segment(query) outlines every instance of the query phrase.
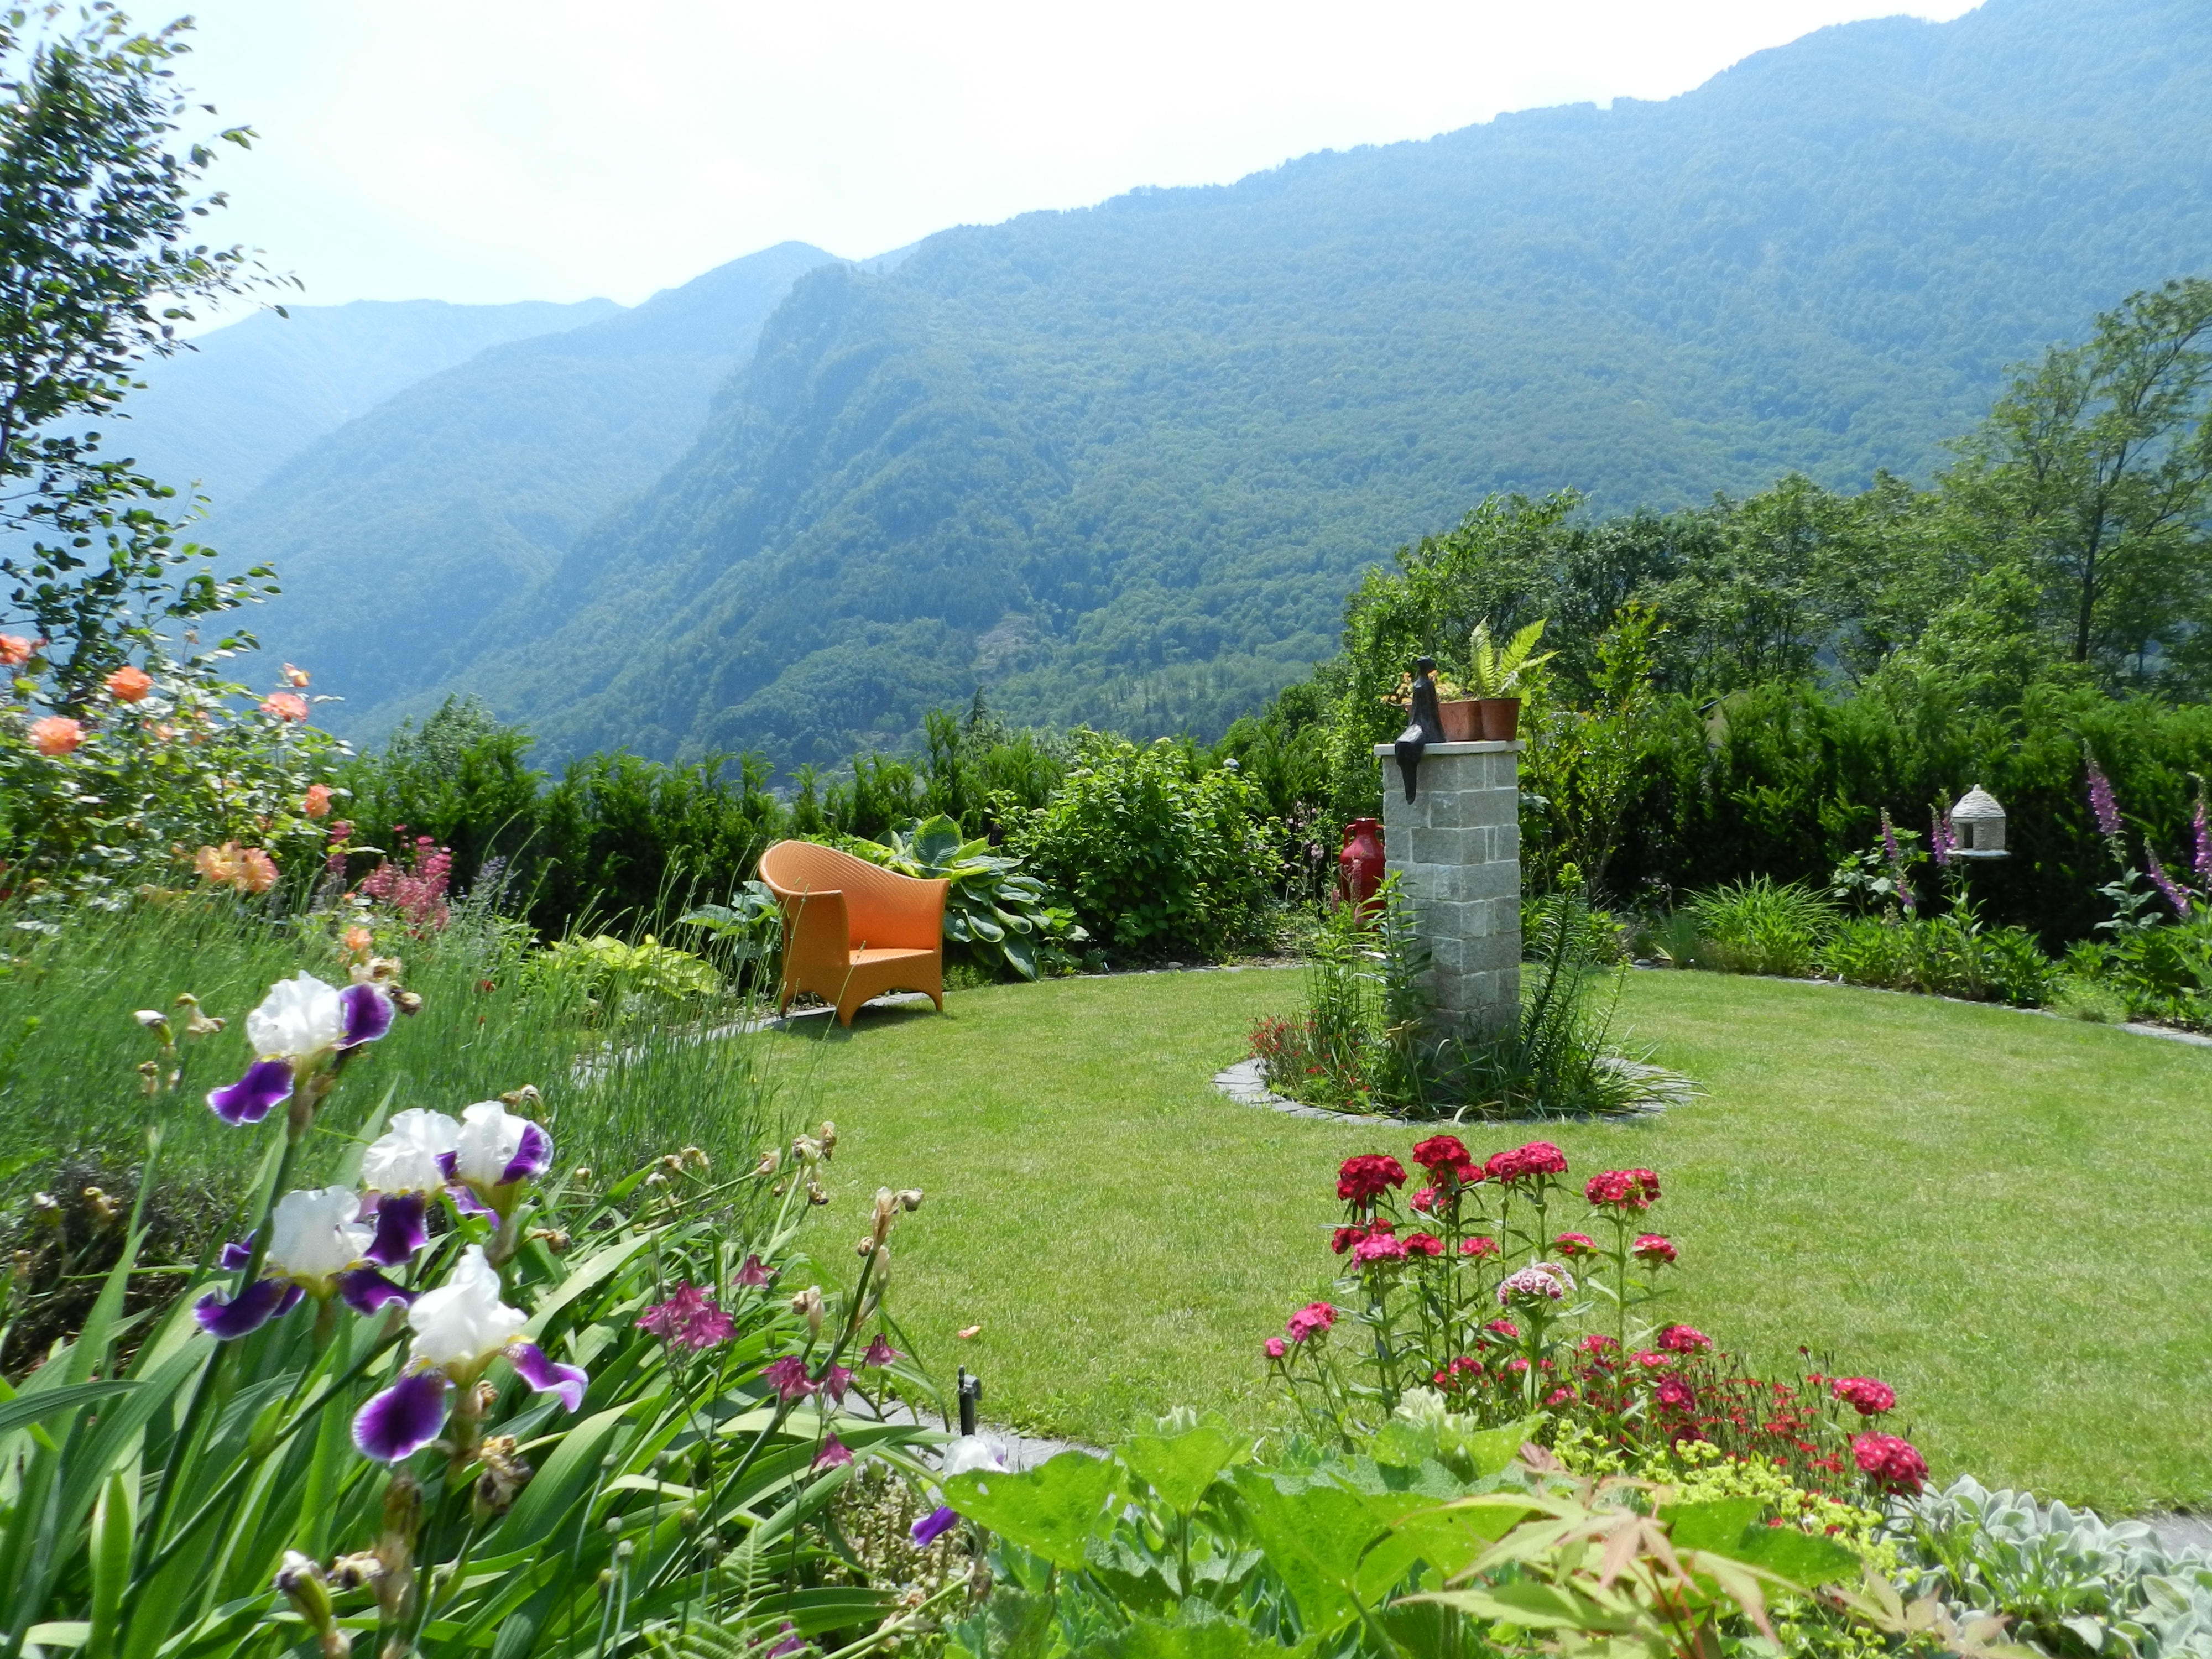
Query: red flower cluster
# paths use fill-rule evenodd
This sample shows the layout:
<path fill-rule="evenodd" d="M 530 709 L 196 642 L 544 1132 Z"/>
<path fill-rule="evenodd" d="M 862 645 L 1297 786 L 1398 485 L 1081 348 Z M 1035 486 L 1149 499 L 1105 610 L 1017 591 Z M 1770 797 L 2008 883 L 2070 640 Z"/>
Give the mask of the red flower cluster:
<path fill-rule="evenodd" d="M 1462 1140 L 1452 1135 L 1437 1135 L 1420 1141 L 1413 1147 L 1412 1156 L 1438 1183 L 1449 1177 L 1462 1185 L 1471 1185 L 1484 1179 L 1484 1170 L 1474 1161 Z"/>
<path fill-rule="evenodd" d="M 1598 1247 L 1593 1239 L 1585 1234 L 1570 1232 L 1559 1235 L 1553 1242 L 1553 1250 L 1569 1260 L 1598 1255 Z"/>
<path fill-rule="evenodd" d="M 1677 1260 L 1678 1250 L 1665 1237 L 1655 1234 L 1644 1234 L 1634 1240 L 1631 1253 L 1640 1261 L 1655 1267 L 1672 1263 Z"/>
<path fill-rule="evenodd" d="M 1595 1207 L 1614 1207 L 1640 1214 L 1661 1196 L 1659 1179 L 1654 1171 L 1640 1169 L 1604 1172 L 1592 1177 L 1585 1187 L 1586 1200 Z"/>
<path fill-rule="evenodd" d="M 1337 1316 L 1337 1310 L 1327 1302 L 1316 1302 L 1306 1306 L 1292 1315 L 1287 1322 L 1286 1327 L 1291 1342 L 1303 1342 L 1316 1332 L 1325 1331 L 1333 1327 Z"/>
<path fill-rule="evenodd" d="M 1346 1202 L 1359 1206 L 1368 1206 L 1392 1188 L 1404 1186 L 1407 1177 L 1403 1166 L 1394 1158 L 1378 1153 L 1347 1158 L 1341 1165 L 1337 1187 L 1339 1197 Z"/>
<path fill-rule="evenodd" d="M 1396 1238 L 1385 1231 L 1376 1230 L 1370 1232 L 1354 1247 L 1352 1252 L 1354 1260 L 1361 1264 L 1404 1260 L 1408 1253 L 1408 1244 Z"/>
<path fill-rule="evenodd" d="M 1474 1257 L 1502 1255 L 1501 1249 L 1497 1240 L 1487 1236 L 1476 1235 L 1462 1239 L 1459 1247 L 1460 1255 Z"/>
<path fill-rule="evenodd" d="M 1434 1235 L 1424 1232 L 1409 1235 L 1403 1243 L 1407 1254 L 1419 1254 L 1431 1258 L 1440 1257 L 1443 1253 L 1444 1246 L 1442 1239 Z"/>
<path fill-rule="evenodd" d="M 1433 1185 L 1419 1189 L 1412 1195 L 1408 1201 L 1409 1207 L 1416 1212 L 1425 1214 L 1432 1213 L 1439 1195 L 1438 1188 Z"/>
<path fill-rule="evenodd" d="M 1710 1350 L 1713 1346 L 1712 1339 L 1692 1328 L 1683 1324 L 1673 1324 L 1663 1328 L 1658 1335 L 1658 1346 L 1664 1351 L 1677 1353 L 1687 1353 Z"/>
<path fill-rule="evenodd" d="M 1834 1397 L 1851 1406 L 1863 1416 L 1874 1416 L 1889 1412 L 1895 1406 L 1895 1393 L 1890 1386 L 1875 1379 L 1861 1377 L 1835 1379 L 1831 1388 Z"/>
<path fill-rule="evenodd" d="M 1568 1169 L 1567 1158 L 1555 1144 L 1540 1141 L 1493 1155 L 1483 1168 L 1489 1179 L 1510 1183 L 1553 1175 L 1565 1174 Z"/>
<path fill-rule="evenodd" d="M 1898 1437 L 1877 1432 L 1856 1436 L 1851 1443 L 1852 1453 L 1860 1470 L 1881 1490 L 1908 1495 L 1919 1493 L 1929 1473 L 1923 1458 L 1910 1443 Z"/>

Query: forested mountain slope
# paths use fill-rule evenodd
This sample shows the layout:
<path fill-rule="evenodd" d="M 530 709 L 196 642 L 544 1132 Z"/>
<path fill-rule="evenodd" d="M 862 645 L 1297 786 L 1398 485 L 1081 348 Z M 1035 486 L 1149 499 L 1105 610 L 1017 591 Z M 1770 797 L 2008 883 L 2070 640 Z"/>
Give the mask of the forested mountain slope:
<path fill-rule="evenodd" d="M 301 452 L 234 509 L 217 501 L 206 538 L 233 557 L 275 562 L 283 595 L 246 619 L 272 652 L 306 665 L 356 710 L 434 682 L 451 666 L 445 655 L 513 596 L 550 573 L 579 534 L 631 495 L 652 483 L 688 447 L 706 419 L 710 395 L 749 352 L 763 323 L 799 274 L 832 257 L 805 244 L 786 243 L 738 260 L 588 325 L 495 346 L 407 386 Z"/>
<path fill-rule="evenodd" d="M 2192 0 L 1991 0 L 1948 25 L 1893 20 L 1835 27 L 1749 60 L 1678 100 L 1521 113 L 1425 143 L 1312 156 L 1228 187 L 1139 192 L 1091 209 L 939 234 L 886 274 L 831 265 L 799 281 L 684 461 L 487 623 L 441 686 L 476 690 L 565 750 L 619 744 L 655 754 L 757 746 L 785 761 L 841 757 L 857 743 L 902 741 L 930 703 L 963 701 L 980 682 L 1010 714 L 1157 729 L 1214 726 L 1328 650 L 1355 570 L 1495 489 L 1583 486 L 1606 511 L 1755 488 L 1794 468 L 1844 486 L 1883 465 L 1923 477 L 1984 408 L 2002 370 L 2138 288 L 2212 265 L 2212 9 Z M 466 580 L 413 603 L 474 605 L 486 592 Z"/>
<path fill-rule="evenodd" d="M 152 476 L 182 488 L 195 482 L 217 507 L 235 503 L 290 456 L 407 386 L 501 343 L 584 325 L 620 311 L 612 301 L 596 299 L 572 304 L 456 305 L 437 301 L 356 301 L 337 306 L 287 305 L 288 317 L 266 309 L 198 337 L 187 349 L 144 366 L 143 387 L 127 400 L 128 419 L 112 423 L 103 447 L 113 453 L 134 455 Z"/>

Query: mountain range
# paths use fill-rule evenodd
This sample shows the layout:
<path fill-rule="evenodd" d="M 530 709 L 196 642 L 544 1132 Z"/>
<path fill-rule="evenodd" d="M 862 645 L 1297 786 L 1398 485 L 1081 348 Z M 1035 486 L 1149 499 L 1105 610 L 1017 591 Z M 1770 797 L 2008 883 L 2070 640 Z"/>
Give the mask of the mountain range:
<path fill-rule="evenodd" d="M 554 755 L 612 745 L 662 757 L 755 748 L 785 765 L 909 743 L 925 709 L 985 690 L 1012 717 L 1212 731 L 1327 653 L 1357 571 L 1496 490 L 1582 487 L 1601 512 L 1753 490 L 1793 470 L 1847 488 L 1883 468 L 1926 478 L 2015 363 L 2140 288 L 2212 267 L 2212 10 L 2197 0 L 1990 0 L 1951 23 L 1892 19 L 1832 27 L 1752 58 L 1678 99 L 1529 111 L 1419 143 L 1310 155 L 1223 187 L 1139 191 L 1089 209 L 950 230 L 869 266 L 786 244 L 587 325 L 504 343 L 420 379 L 296 451 L 234 505 L 218 500 L 208 537 L 234 556 L 275 560 L 288 591 L 256 624 L 269 644 L 346 698 L 340 729 L 371 736 L 458 690 L 530 725 Z"/>

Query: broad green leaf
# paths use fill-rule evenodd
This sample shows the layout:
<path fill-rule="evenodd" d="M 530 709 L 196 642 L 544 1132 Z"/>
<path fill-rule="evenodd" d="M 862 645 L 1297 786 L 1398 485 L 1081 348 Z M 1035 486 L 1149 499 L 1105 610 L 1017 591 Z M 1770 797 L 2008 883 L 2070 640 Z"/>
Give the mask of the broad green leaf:
<path fill-rule="evenodd" d="M 1358 1615 L 1359 1608 L 1353 1593 L 1361 1559 L 1405 1506 L 1379 1499 L 1389 1512 L 1378 1512 L 1377 1499 L 1326 1483 L 1302 1484 L 1287 1492 L 1274 1480 L 1251 1469 L 1241 1469 L 1233 1477 L 1237 1492 L 1270 1562 L 1289 1586 L 1307 1628 L 1322 1634 L 1334 1631 Z"/>
<path fill-rule="evenodd" d="M 1730 1555 L 1748 1530 L 1759 1523 L 1764 1512 L 1764 1504 L 1757 1498 L 1730 1498 L 1670 1505 L 1660 1510 L 1659 1517 L 1667 1526 L 1669 1539 L 1678 1548 L 1705 1550 Z"/>
<path fill-rule="evenodd" d="M 0 1436 L 42 1421 L 61 1412 L 80 1407 L 93 1401 L 133 1391 L 140 1385 L 128 1379 L 115 1379 L 47 1387 L 33 1393 L 29 1389 L 0 1406 Z"/>
<path fill-rule="evenodd" d="M 1098 1522 L 1117 1476 L 1112 1462 L 1072 1450 L 1058 1455 L 1040 1468 L 1020 1474 L 981 1470 L 959 1475 L 945 1483 L 946 1502 L 958 1512 L 1065 1569 L 1079 1570 L 1084 1565 L 1084 1541 Z"/>
<path fill-rule="evenodd" d="M 1805 1533 L 1793 1527 L 1751 1527 L 1735 1545 L 1714 1552 L 1765 1571 L 1808 1589 L 1859 1577 L 1863 1558 L 1832 1538 Z"/>
<path fill-rule="evenodd" d="M 1319 1636 L 1310 1636 L 1296 1648 L 1288 1648 L 1240 1623 L 1217 1615 L 1212 1618 L 1187 1618 L 1171 1621 L 1140 1617 L 1133 1618 L 1127 1628 L 1075 1650 L 1075 1659 L 1284 1659 L 1284 1656 L 1310 1654 L 1319 1644 Z"/>
<path fill-rule="evenodd" d="M 1133 1473 L 1152 1487 L 1170 1508 L 1182 1515 L 1191 1512 L 1215 1479 L 1245 1448 L 1221 1419 L 1211 1419 L 1181 1434 L 1138 1436 L 1127 1440 L 1116 1448 L 1116 1455 Z"/>

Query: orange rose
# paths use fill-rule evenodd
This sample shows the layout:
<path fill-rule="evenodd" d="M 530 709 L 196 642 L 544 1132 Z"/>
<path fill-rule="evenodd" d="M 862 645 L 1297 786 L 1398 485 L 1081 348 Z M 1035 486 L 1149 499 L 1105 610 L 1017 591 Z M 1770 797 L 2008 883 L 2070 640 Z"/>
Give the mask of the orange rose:
<path fill-rule="evenodd" d="M 310 711 L 306 700 L 292 691 L 277 691 L 264 698 L 259 706 L 262 712 L 288 722 L 303 722 L 308 719 Z"/>
<path fill-rule="evenodd" d="M 320 819 L 327 816 L 331 809 L 331 792 L 327 785 L 319 782 L 311 786 L 306 793 L 302 804 L 303 811 L 312 818 Z"/>
<path fill-rule="evenodd" d="M 347 951 L 358 956 L 366 956 L 374 945 L 374 934 L 365 927 L 356 926 L 347 929 L 343 937 L 343 945 Z"/>
<path fill-rule="evenodd" d="M 84 728 L 75 720 L 60 716 L 48 716 L 33 722 L 29 729 L 33 745 L 41 755 L 57 757 L 76 750 L 84 740 Z"/>
<path fill-rule="evenodd" d="M 0 634 L 0 666 L 16 667 L 26 664 L 36 648 L 34 641 L 21 636 Z"/>
<path fill-rule="evenodd" d="M 240 872 L 236 880 L 237 886 L 245 892 L 258 894 L 268 890 L 276 882 L 278 872 L 276 863 L 267 852 L 256 848 L 247 848 L 240 854 Z"/>
<path fill-rule="evenodd" d="M 143 698 L 153 687 L 151 677 L 135 665 L 126 665 L 107 677 L 105 684 L 112 694 L 122 702 L 135 702 Z"/>
<path fill-rule="evenodd" d="M 203 845 L 195 856 L 197 868 L 202 878 L 214 884 L 229 884 L 237 879 L 240 871 L 240 850 L 235 841 L 225 842 L 221 848 Z"/>

